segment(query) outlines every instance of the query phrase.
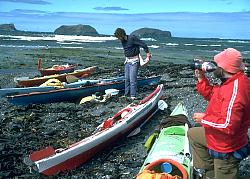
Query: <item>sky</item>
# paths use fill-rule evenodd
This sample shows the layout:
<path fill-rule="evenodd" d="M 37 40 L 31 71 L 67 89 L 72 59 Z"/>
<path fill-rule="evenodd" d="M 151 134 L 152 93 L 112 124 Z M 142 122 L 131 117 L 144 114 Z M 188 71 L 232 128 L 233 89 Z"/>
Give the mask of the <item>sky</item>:
<path fill-rule="evenodd" d="M 170 31 L 173 37 L 221 38 L 244 39 L 250 39 L 250 0 L 137 0 L 139 1 L 131 0 L 0 0 L 0 24 L 13 23 L 18 30 L 48 32 L 52 32 L 62 25 L 75 25 L 79 24 L 90 25 L 96 29 L 98 33 L 103 34 L 112 35 L 114 31 L 117 27 L 122 27 L 129 33 L 140 28 L 147 27 Z"/>

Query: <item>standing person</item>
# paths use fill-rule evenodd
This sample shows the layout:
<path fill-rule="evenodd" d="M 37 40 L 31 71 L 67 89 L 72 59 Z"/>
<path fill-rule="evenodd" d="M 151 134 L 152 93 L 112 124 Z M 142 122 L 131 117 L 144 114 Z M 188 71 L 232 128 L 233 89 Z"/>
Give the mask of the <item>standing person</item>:
<path fill-rule="evenodd" d="M 199 94 L 209 101 L 208 105 L 204 113 L 194 113 L 193 118 L 196 122 L 200 123 L 203 127 L 197 127 L 191 128 L 188 132 L 188 137 L 192 147 L 194 166 L 198 171 L 205 171 L 204 178 L 227 179 L 236 179 L 238 176 L 239 161 L 248 156 L 250 151 L 250 142 L 248 138 L 248 129 L 250 125 L 250 117 L 249 113 L 250 109 L 250 81 L 243 71 L 244 69 L 244 64 L 242 61 L 240 52 L 233 48 L 229 48 L 214 56 L 214 60 L 217 64 L 218 68 L 214 72 L 214 77 L 221 79 L 222 83 L 219 85 L 211 85 L 205 75 L 203 71 L 195 69 L 195 75 L 198 80 L 196 88 Z"/>
<path fill-rule="evenodd" d="M 124 50 L 125 60 L 124 65 L 125 63 L 125 96 L 131 97 L 132 100 L 136 98 L 137 84 L 137 77 L 139 64 L 141 59 L 140 54 L 140 47 L 142 47 L 146 53 L 147 57 L 145 62 L 144 63 L 144 64 L 148 62 L 150 60 L 151 56 L 151 55 L 148 48 L 146 44 L 135 36 L 131 35 L 126 35 L 126 34 L 125 30 L 121 28 L 117 28 L 114 33 L 114 36 L 120 40 Z"/>

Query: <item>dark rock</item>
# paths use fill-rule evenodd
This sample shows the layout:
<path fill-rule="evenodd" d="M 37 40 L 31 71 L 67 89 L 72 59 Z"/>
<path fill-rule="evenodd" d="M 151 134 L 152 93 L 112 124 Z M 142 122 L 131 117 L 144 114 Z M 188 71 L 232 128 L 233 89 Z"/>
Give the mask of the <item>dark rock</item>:
<path fill-rule="evenodd" d="M 66 26 L 68 25 L 63 25 L 58 28 L 54 31 L 55 34 L 68 35 L 85 35 L 94 36 L 99 35 L 95 28 L 94 28 L 91 26 L 87 25 L 83 25 L 79 24 L 80 25 L 72 25 Z"/>
<path fill-rule="evenodd" d="M 16 29 L 14 24 L 0 24 L 0 31 L 15 31 L 18 29 Z"/>
<path fill-rule="evenodd" d="M 171 32 L 169 31 L 163 31 L 158 29 L 150 28 L 143 28 L 136 30 L 131 33 L 131 35 L 134 35 L 140 38 L 153 38 L 157 39 L 162 38 L 168 38 L 172 37 Z"/>

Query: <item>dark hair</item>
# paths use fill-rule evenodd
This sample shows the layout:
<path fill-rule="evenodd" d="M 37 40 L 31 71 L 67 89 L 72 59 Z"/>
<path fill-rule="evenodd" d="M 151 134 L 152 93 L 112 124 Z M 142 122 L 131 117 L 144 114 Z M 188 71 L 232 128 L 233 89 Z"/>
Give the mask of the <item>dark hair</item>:
<path fill-rule="evenodd" d="M 118 38 L 119 37 L 123 38 L 124 40 L 124 38 L 126 35 L 126 34 L 125 30 L 121 28 L 117 28 L 114 33 L 114 36 Z"/>

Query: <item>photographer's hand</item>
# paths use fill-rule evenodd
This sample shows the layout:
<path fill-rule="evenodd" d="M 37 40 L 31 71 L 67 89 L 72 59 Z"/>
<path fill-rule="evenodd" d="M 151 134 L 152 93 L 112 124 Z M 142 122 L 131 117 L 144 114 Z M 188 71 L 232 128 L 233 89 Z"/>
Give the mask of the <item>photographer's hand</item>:
<path fill-rule="evenodd" d="M 196 69 L 194 72 L 195 74 L 196 79 L 197 78 L 199 82 L 205 77 L 205 72 L 201 70 Z"/>
<path fill-rule="evenodd" d="M 202 122 L 201 121 L 205 115 L 205 113 L 194 113 L 193 117 L 191 117 L 195 120 L 194 121 L 198 122 Z"/>

